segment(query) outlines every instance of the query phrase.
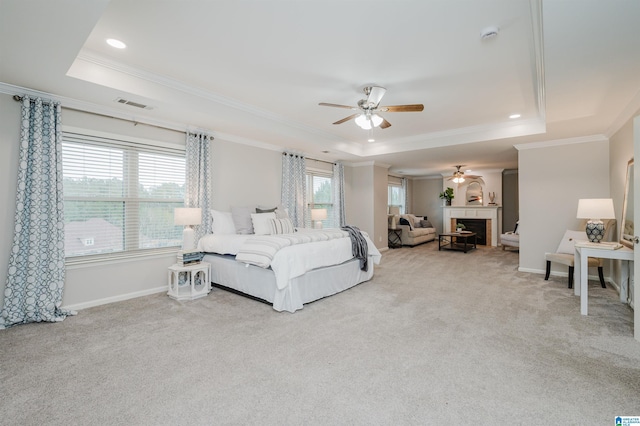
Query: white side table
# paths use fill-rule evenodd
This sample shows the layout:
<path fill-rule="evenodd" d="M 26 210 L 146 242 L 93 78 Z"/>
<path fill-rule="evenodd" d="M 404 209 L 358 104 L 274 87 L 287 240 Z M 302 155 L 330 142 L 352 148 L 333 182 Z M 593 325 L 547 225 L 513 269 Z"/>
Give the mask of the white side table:
<path fill-rule="evenodd" d="M 210 272 L 210 264 L 205 262 L 198 263 L 200 264 L 183 266 L 175 264 L 168 268 L 168 296 L 177 300 L 191 300 L 206 296 L 211 291 Z"/>
<path fill-rule="evenodd" d="M 575 279 L 574 292 L 575 296 L 580 296 L 581 310 L 581 315 L 588 315 L 588 257 L 611 259 L 617 259 L 623 261 L 622 269 L 621 286 L 628 286 L 629 275 L 628 272 L 628 262 L 633 262 L 634 258 L 634 251 L 626 247 L 619 248 L 614 250 L 599 248 L 592 243 L 581 241 L 576 241 L 574 257 L 575 272 L 574 279 Z"/>

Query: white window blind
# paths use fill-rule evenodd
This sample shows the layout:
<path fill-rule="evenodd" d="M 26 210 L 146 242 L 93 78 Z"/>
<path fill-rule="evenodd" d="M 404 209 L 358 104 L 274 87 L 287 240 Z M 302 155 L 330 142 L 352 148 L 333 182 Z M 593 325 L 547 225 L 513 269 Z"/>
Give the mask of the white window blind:
<path fill-rule="evenodd" d="M 184 205 L 185 171 L 185 153 L 183 149 L 67 132 L 63 132 L 62 154 L 65 221 L 65 252 L 67 258 L 128 256 L 132 253 L 180 246 L 182 239 L 182 228 L 173 224 L 173 209 Z"/>

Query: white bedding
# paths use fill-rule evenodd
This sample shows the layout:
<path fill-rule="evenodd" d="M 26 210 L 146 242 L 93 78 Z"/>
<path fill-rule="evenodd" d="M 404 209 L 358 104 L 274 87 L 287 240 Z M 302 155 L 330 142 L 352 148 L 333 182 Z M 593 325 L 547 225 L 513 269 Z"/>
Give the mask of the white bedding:
<path fill-rule="evenodd" d="M 301 244 L 290 245 L 282 248 L 276 252 L 269 266 L 274 272 L 278 289 L 282 290 L 289 286 L 291 280 L 304 274 L 309 271 L 322 267 L 341 264 L 353 258 L 351 240 L 346 232 L 344 237 Z M 198 244 L 198 251 L 221 254 L 238 254 L 246 243 L 250 243 L 252 239 L 263 239 L 267 236 L 243 235 L 212 235 L 201 238 Z M 370 268 L 374 268 L 371 263 L 379 264 L 381 254 L 367 235 L 363 233 L 367 242 L 369 253 Z M 297 234 L 324 232 L 320 230 L 298 229 Z"/>

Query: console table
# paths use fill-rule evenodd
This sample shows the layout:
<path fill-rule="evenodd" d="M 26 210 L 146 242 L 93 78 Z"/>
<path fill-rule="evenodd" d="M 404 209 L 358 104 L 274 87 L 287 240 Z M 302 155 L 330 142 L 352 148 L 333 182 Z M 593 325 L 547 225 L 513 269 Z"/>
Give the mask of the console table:
<path fill-rule="evenodd" d="M 580 296 L 581 310 L 581 315 L 588 315 L 588 257 L 623 260 L 621 286 L 628 285 L 629 277 L 628 270 L 628 262 L 634 260 L 634 251 L 626 247 L 617 249 L 599 248 L 590 243 L 577 241 L 575 245 L 574 264 L 575 262 L 575 276 L 574 295 Z"/>

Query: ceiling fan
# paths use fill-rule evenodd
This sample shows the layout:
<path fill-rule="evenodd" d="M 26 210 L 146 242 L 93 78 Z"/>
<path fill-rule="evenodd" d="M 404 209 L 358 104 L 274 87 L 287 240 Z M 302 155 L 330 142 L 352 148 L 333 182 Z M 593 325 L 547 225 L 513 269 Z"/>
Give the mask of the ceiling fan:
<path fill-rule="evenodd" d="M 464 173 L 459 169 L 465 165 L 456 165 L 457 170 L 453 173 L 453 175 L 447 178 L 447 180 L 451 180 L 455 183 L 459 184 L 465 182 L 466 179 L 474 179 L 478 180 L 483 181 L 481 176 L 475 175 L 468 175 Z"/>
<path fill-rule="evenodd" d="M 350 106 L 328 103 L 319 103 L 320 106 L 325 106 L 350 109 L 358 112 L 333 123 L 334 125 L 341 124 L 350 120 L 355 119 L 356 124 L 363 129 L 368 130 L 374 127 L 387 128 L 391 126 L 389 122 L 378 114 L 382 112 L 418 112 L 423 111 L 424 107 L 422 104 L 416 104 L 389 106 L 379 106 L 380 102 L 387 89 L 379 86 L 366 86 L 363 90 L 367 98 L 359 100 L 356 106 Z"/>

